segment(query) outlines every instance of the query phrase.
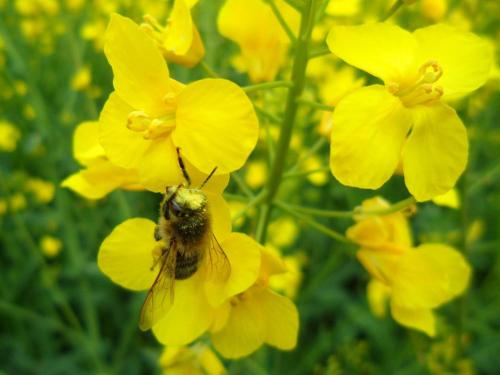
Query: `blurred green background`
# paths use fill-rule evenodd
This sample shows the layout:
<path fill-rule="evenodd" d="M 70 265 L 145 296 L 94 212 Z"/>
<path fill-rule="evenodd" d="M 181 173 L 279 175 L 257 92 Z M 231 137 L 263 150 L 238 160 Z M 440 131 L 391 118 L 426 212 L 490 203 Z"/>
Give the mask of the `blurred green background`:
<path fill-rule="evenodd" d="M 0 0 L 0 369 L 7 374 L 152 373 L 161 371 L 156 362 L 162 350 L 151 334 L 138 331 L 137 320 L 144 295 L 125 291 L 101 274 L 95 262 L 100 243 L 115 225 L 132 216 L 156 218 L 160 196 L 151 193 L 116 191 L 100 201 L 88 201 L 58 186 L 63 179 L 80 168 L 72 156 L 72 133 L 78 122 L 95 119 L 112 88 L 112 73 L 102 52 L 102 38 L 110 13 L 117 11 L 139 22 L 143 14 L 150 13 L 164 20 L 167 2 L 157 1 Z M 380 319 L 373 316 L 366 301 L 366 287 L 369 277 L 345 245 L 339 244 L 294 219 L 283 222 L 284 213 L 275 212 L 277 232 L 291 223 L 283 238 L 275 243 L 285 255 L 301 253 L 306 255 L 296 301 L 302 318 L 298 346 L 292 353 L 264 347 L 246 359 L 224 362 L 230 374 L 500 374 L 500 244 L 499 195 L 500 101 L 498 74 L 484 87 L 455 105 L 468 129 L 470 141 L 469 167 L 459 183 L 461 208 L 457 210 L 428 203 L 422 204 L 412 221 L 416 242 L 446 242 L 465 252 L 475 272 L 468 294 L 439 310 L 439 333 L 434 340 L 398 326 L 390 317 Z M 286 180 L 280 192 L 281 200 L 310 207 L 349 210 L 376 193 L 343 187 L 326 171 L 327 182 L 312 181 L 304 177 Z M 215 24 L 221 0 L 201 0 L 193 12 L 207 51 L 205 61 L 221 76 L 246 86 L 250 81 L 232 67 L 230 58 L 239 48 L 219 35 Z M 440 19 L 478 33 L 497 45 L 500 7 L 495 0 L 476 1 L 449 1 Z M 315 130 L 320 118 L 316 111 L 304 109 L 290 156 L 290 166 L 306 150 L 316 145 L 315 159 L 323 166 L 328 166 L 328 145 Z M 245 168 L 235 174 L 256 194 L 266 175 L 266 142 L 261 142 Z M 380 18 L 389 3 L 385 1 L 354 1 L 359 9 L 353 15 L 338 16 L 338 22 L 353 23 Z M 418 3 L 398 11 L 397 22 L 410 30 L 436 22 Z M 257 94 L 252 97 L 263 108 L 279 117 L 284 106 L 280 91 L 269 96 Z M 394 177 L 379 193 L 394 203 L 408 196 L 400 177 Z M 172 76 L 184 83 L 206 76 L 200 68 L 189 69 L 171 65 Z M 328 219 L 320 222 L 342 232 L 353 223 L 348 219 Z M 244 220 L 238 220 L 239 230 L 253 234 L 255 222 L 251 211 Z M 269 116 L 261 116 L 261 129 L 278 130 Z M 227 191 L 233 195 L 244 195 L 233 179 Z M 314 93 L 317 87 L 310 82 L 308 90 Z"/>

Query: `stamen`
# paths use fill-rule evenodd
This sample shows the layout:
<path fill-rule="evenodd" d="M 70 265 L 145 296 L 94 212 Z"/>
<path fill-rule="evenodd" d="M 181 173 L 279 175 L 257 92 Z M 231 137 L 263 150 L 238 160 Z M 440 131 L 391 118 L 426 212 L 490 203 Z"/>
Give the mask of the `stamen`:
<path fill-rule="evenodd" d="M 443 96 L 443 87 L 432 85 L 437 82 L 443 75 L 443 69 L 436 60 L 429 60 L 420 67 L 418 71 L 418 76 L 413 83 L 406 87 L 400 88 L 399 84 L 394 82 L 390 82 L 386 85 L 389 92 L 398 97 L 399 97 L 404 104 L 409 107 L 421 104 L 429 104 L 437 101 Z"/>
<path fill-rule="evenodd" d="M 150 118 L 145 112 L 141 111 L 134 111 L 129 114 L 129 115 L 127 119 L 127 125 L 126 125 L 129 130 L 141 132 L 147 129 L 151 120 L 150 119 Z"/>

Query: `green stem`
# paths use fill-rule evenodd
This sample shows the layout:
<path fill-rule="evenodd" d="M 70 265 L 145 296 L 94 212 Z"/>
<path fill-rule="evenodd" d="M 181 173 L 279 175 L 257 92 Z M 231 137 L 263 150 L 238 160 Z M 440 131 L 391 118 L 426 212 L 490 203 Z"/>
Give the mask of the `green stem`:
<path fill-rule="evenodd" d="M 277 6 L 274 0 L 266 0 L 267 4 L 268 3 L 276 17 L 278 21 L 289 38 L 291 43 L 294 44 L 296 40 L 296 38 L 292 30 L 284 18 Z"/>
<path fill-rule="evenodd" d="M 282 125 L 274 159 L 269 178 L 267 182 L 267 188 L 268 193 L 266 203 L 261 209 L 257 229 L 256 237 L 259 242 L 264 243 L 266 242 L 267 227 L 270 220 L 271 210 L 271 206 L 280 186 L 291 139 L 293 129 L 295 124 L 298 107 L 297 99 L 301 96 L 304 88 L 308 57 L 308 51 L 310 39 L 315 17 L 315 4 L 316 0 L 309 0 L 304 4 L 304 8 L 301 19 L 300 29 L 294 52 L 294 58 L 292 70 L 292 79 L 293 85 L 288 92 Z"/>
<path fill-rule="evenodd" d="M 329 171 L 331 167 L 327 166 L 322 167 L 310 170 L 295 172 L 286 172 L 283 176 L 284 179 L 302 177 L 311 175 L 316 173 Z"/>
<path fill-rule="evenodd" d="M 314 50 L 309 53 L 308 58 L 311 59 L 328 55 L 332 54 L 331 53 L 331 52 L 328 47 L 329 46 L 323 45 Z"/>
<path fill-rule="evenodd" d="M 267 82 L 258 84 L 250 85 L 243 87 L 243 90 L 247 93 L 255 92 L 256 91 L 272 89 L 277 88 L 289 88 L 293 86 L 293 84 L 291 81 L 287 81 L 283 80 L 284 81 L 279 81 Z"/>
<path fill-rule="evenodd" d="M 334 106 L 327 105 L 325 104 L 312 101 L 305 99 L 300 98 L 299 100 L 298 98 L 298 103 L 306 105 L 314 109 L 316 109 L 324 111 L 328 111 L 333 112 L 335 108 Z"/>
<path fill-rule="evenodd" d="M 250 188 L 240 176 L 236 173 L 231 173 L 231 177 L 235 182 L 238 186 L 238 187 L 241 191 L 247 198 L 252 199 L 254 198 L 254 194 Z"/>
<path fill-rule="evenodd" d="M 351 211 L 346 211 L 326 210 L 309 207 L 305 207 L 297 205 L 292 205 L 276 201 L 275 203 L 286 207 L 290 210 L 300 213 L 321 217 L 336 218 L 350 218 L 357 215 L 382 216 L 401 211 L 415 203 L 414 197 L 410 197 L 385 208 L 370 210 L 363 210 L 362 207 L 358 207 Z"/>
<path fill-rule="evenodd" d="M 220 78 L 218 74 L 203 60 L 199 62 L 198 66 L 207 73 L 208 76 L 214 78 Z"/>
<path fill-rule="evenodd" d="M 286 212 L 304 222 L 315 229 L 322 233 L 339 242 L 351 244 L 352 242 L 347 238 L 341 234 L 335 231 L 307 216 L 295 211 L 287 205 L 275 200 L 274 204 L 281 209 Z"/>
<path fill-rule="evenodd" d="M 404 5 L 404 0 L 397 0 L 389 10 L 385 17 L 384 16 L 383 21 L 385 21 L 389 19 L 391 17 L 398 11 L 400 7 Z"/>
<path fill-rule="evenodd" d="M 236 213 L 232 219 L 233 224 L 234 223 L 241 217 L 248 214 L 249 210 L 259 204 L 266 199 L 267 191 L 263 190 L 256 195 L 253 199 L 249 200 L 244 209 Z"/>

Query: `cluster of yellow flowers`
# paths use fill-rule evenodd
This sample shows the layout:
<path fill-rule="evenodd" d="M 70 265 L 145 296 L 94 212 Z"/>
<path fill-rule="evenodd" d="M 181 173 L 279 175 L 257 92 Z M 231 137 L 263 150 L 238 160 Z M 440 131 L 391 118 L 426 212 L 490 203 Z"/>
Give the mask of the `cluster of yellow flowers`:
<path fill-rule="evenodd" d="M 183 183 L 184 178 L 179 167 L 176 148 L 180 149 L 193 184 L 199 185 L 213 168 L 218 168 L 204 188 L 210 210 L 213 233 L 230 262 L 231 274 L 224 282 L 211 280 L 209 268 L 213 266 L 208 256 L 195 274 L 187 280 L 176 280 L 172 301 L 164 301 L 149 324 L 159 341 L 167 345 L 187 345 L 206 332 L 210 332 L 214 346 L 224 356 L 234 358 L 249 354 L 265 343 L 284 349 L 295 347 L 298 328 L 298 315 L 294 304 L 287 298 L 273 292 L 268 285 L 272 277 L 286 271 L 285 265 L 279 257 L 244 234 L 231 232 L 230 212 L 221 194 L 228 182 L 228 173 L 241 167 L 256 144 L 258 136 L 258 121 L 251 103 L 243 90 L 233 83 L 223 79 L 204 79 L 185 85 L 171 78 L 164 57 L 170 58 L 172 51 L 184 51 L 188 56 L 190 48 L 176 49 L 169 44 L 175 23 L 168 23 L 171 28 L 161 29 L 151 17 L 143 28 L 127 18 L 114 13 L 106 32 L 104 51 L 113 69 L 115 89 L 104 106 L 98 121 L 79 124 L 74 136 L 74 155 L 85 168 L 69 177 L 61 184 L 91 199 L 101 198 L 116 188 L 138 189 L 164 193 L 167 186 L 176 186 Z M 155 222 L 135 217 L 119 225 L 104 241 L 99 252 L 98 263 L 101 270 L 118 284 L 133 290 L 145 290 L 152 286 L 159 271 L 151 266 L 162 240 L 155 240 Z M 182 0 L 176 2 L 171 14 L 187 15 Z M 195 28 L 189 24 L 194 44 L 199 37 Z M 187 26 L 181 22 L 179 27 Z"/>
<path fill-rule="evenodd" d="M 301 257 L 281 259 L 278 251 L 265 247 L 243 233 L 232 232 L 230 209 L 222 195 L 232 173 L 243 166 L 259 140 L 259 126 L 254 106 L 243 89 L 229 80 L 218 78 L 201 79 L 184 85 L 170 76 L 167 61 L 191 68 L 201 63 L 206 51 L 191 14 L 195 0 L 175 0 L 165 26 L 148 14 L 141 25 L 116 13 L 112 15 L 103 40 L 104 53 L 114 73 L 113 89 L 97 120 L 80 124 L 74 132 L 74 156 L 84 167 L 61 184 L 90 199 L 100 199 L 115 189 L 146 190 L 166 195 L 161 215 L 180 209 L 173 198 L 191 175 L 191 185 L 202 187 L 212 222 L 210 228 L 231 269 L 226 278 L 216 274 L 225 259 L 214 259 L 207 254 L 188 277 L 176 277 L 175 285 L 166 285 L 155 295 L 148 293 L 141 328 L 151 328 L 158 341 L 169 346 L 185 346 L 207 333 L 218 352 L 229 359 L 248 355 L 265 343 L 281 349 L 292 349 L 296 345 L 299 323 L 297 310 L 291 299 L 276 293 L 273 288 L 293 297 L 301 277 L 275 278 L 291 269 L 299 270 L 304 261 Z M 325 104 L 312 103 L 326 110 L 319 131 L 330 139 L 330 169 L 334 177 L 345 186 L 377 190 L 395 174 L 403 174 L 407 189 L 417 202 L 433 200 L 457 207 L 453 189 L 467 165 L 468 143 L 466 128 L 449 102 L 479 88 L 490 76 L 494 59 L 490 45 L 476 35 L 439 24 L 410 32 L 386 22 L 353 26 L 329 25 L 326 43 L 333 55 L 312 61 L 307 72 L 312 82 L 318 85 L 317 95 Z M 360 246 L 356 256 L 372 277 L 368 287 L 368 299 L 376 315 L 384 315 L 388 299 L 395 321 L 433 336 L 436 332 L 434 309 L 465 291 L 471 271 L 466 259 L 456 250 L 440 243 L 414 245 L 404 212 L 393 211 L 388 202 L 378 197 L 365 201 L 354 216 L 357 223 L 346 232 L 347 240 Z M 240 46 L 240 53 L 231 62 L 255 84 L 272 81 L 287 65 L 290 46 L 297 35 L 322 35 L 322 28 L 304 28 L 299 12 L 286 1 L 226 0 L 216 20 L 220 33 Z M 135 291 L 152 289 L 172 266 L 163 261 L 166 241 L 152 220 L 134 217 L 117 226 L 103 242 L 98 255 L 98 267 L 117 284 Z M 210 363 L 214 354 L 203 345 L 179 349 L 168 348 L 160 361 L 166 369 L 175 357 L 182 364 L 187 357 Z M 306 162 L 311 183 L 318 186 L 328 182 L 320 160 L 311 156 Z M 246 179 L 252 188 L 262 187 L 267 180 L 261 178 L 266 166 L 256 162 L 247 171 Z M 325 12 L 357 13 L 357 2 L 346 2 L 344 8 L 331 5 L 342 2 L 331 1 Z M 381 79 L 384 84 L 366 85 L 353 66 Z M 425 2 L 430 19 L 439 18 L 439 10 Z M 76 88 L 87 81 L 84 72 L 75 84 Z M 204 207 L 205 203 L 196 202 L 189 209 Z M 339 66 L 341 60 L 352 66 Z M 307 104 L 307 97 L 296 100 Z M 184 161 L 179 163 L 179 149 Z"/>

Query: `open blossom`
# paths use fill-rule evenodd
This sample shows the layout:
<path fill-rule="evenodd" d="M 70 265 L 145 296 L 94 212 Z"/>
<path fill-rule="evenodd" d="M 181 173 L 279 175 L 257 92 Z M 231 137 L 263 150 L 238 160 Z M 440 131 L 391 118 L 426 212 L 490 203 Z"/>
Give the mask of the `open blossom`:
<path fill-rule="evenodd" d="M 191 9 L 197 2 L 197 0 L 175 0 L 175 1 L 165 27 L 162 26 L 156 19 L 149 15 L 144 16 L 145 23 L 140 25 L 155 41 L 165 57 L 168 61 L 189 67 L 193 67 L 201 61 L 205 54 L 204 46 L 197 28 L 193 21 L 191 14 Z"/>
<path fill-rule="evenodd" d="M 433 337 L 436 332 L 434 310 L 455 297 L 463 293 L 468 284 L 471 271 L 467 262 L 459 252 L 451 247 L 443 244 L 432 243 L 413 246 L 410 229 L 406 217 L 400 212 L 380 216 L 367 214 L 357 217 L 357 223 L 347 230 L 347 237 L 362 247 L 357 253 L 358 259 L 371 275 L 374 281 L 369 284 L 368 291 L 369 300 L 373 309 L 378 316 L 383 314 L 386 300 L 390 298 L 390 307 L 393 318 L 402 325 L 422 331 Z M 388 208 L 389 204 L 379 197 L 363 201 L 363 210 L 367 211 Z"/>
<path fill-rule="evenodd" d="M 270 81 L 274 79 L 278 72 L 285 62 L 290 43 L 290 39 L 278 21 L 269 4 L 262 0 L 227 0 L 220 11 L 217 22 L 220 33 L 224 36 L 238 44 L 242 53 L 234 60 L 234 64 L 239 71 L 247 72 L 252 82 Z M 298 30 L 299 14 L 283 0 L 279 0 L 275 2 L 285 20 L 293 30 Z"/>
<path fill-rule="evenodd" d="M 298 312 L 293 302 L 288 298 L 280 295 L 271 290 L 269 286 L 270 278 L 287 272 L 287 268 L 281 259 L 274 253 L 265 248 L 261 248 L 261 263 L 259 275 L 254 284 L 246 290 L 234 296 L 218 309 L 217 315 L 211 328 L 211 337 L 215 348 L 226 358 L 237 358 L 248 355 L 264 344 L 268 344 L 283 350 L 292 350 L 296 345 L 299 325 Z"/>
<path fill-rule="evenodd" d="M 185 345 L 190 343 L 201 335 L 212 325 L 219 307 L 229 298 L 249 288 L 257 280 L 260 264 L 260 245 L 244 234 L 230 232 L 231 225 L 228 206 L 216 190 L 205 190 L 211 214 L 213 234 L 224 250 L 231 267 L 231 272 L 227 280 L 215 280 L 212 274 L 218 265 L 211 264 L 214 260 L 209 256 L 204 257 L 195 273 L 187 279 L 175 281 L 173 299 L 166 296 L 155 309 L 156 315 L 152 324 L 152 330 L 158 341 L 166 345 Z M 165 244 L 154 239 L 155 222 L 142 218 L 132 218 L 118 225 L 102 243 L 98 256 L 98 265 L 102 272 L 122 287 L 136 291 L 145 291 L 151 287 L 160 269 L 153 266 L 158 258 L 159 251 Z"/>
<path fill-rule="evenodd" d="M 99 140 L 109 159 L 113 164 L 126 169 L 137 169 L 140 184 L 150 191 L 162 192 L 165 187 L 183 180 L 177 164 L 176 146 L 182 150 L 183 157 L 197 169 L 207 174 L 217 167 L 216 174 L 228 173 L 241 167 L 256 144 L 258 137 L 258 122 L 252 104 L 242 89 L 232 82 L 222 79 L 204 79 L 185 85 L 170 78 L 167 65 L 154 41 L 131 20 L 113 13 L 106 35 L 105 53 L 114 73 L 114 91 L 104 106 L 99 119 L 100 131 Z"/>
<path fill-rule="evenodd" d="M 410 33 L 396 26 L 383 23 L 358 26 L 337 26 L 331 29 L 327 42 L 332 52 L 345 61 L 383 80 L 385 85 L 373 85 L 359 89 L 341 100 L 335 110 L 333 117 L 330 166 L 335 177 L 345 185 L 363 188 L 378 189 L 392 176 L 401 160 L 406 185 L 411 194 L 419 201 L 425 201 L 452 189 L 467 164 L 468 146 L 466 129 L 454 110 L 444 100 L 458 97 L 477 89 L 488 79 L 492 64 L 492 51 L 487 42 L 470 33 L 463 33 L 444 25 L 435 25 L 423 28 Z"/>

